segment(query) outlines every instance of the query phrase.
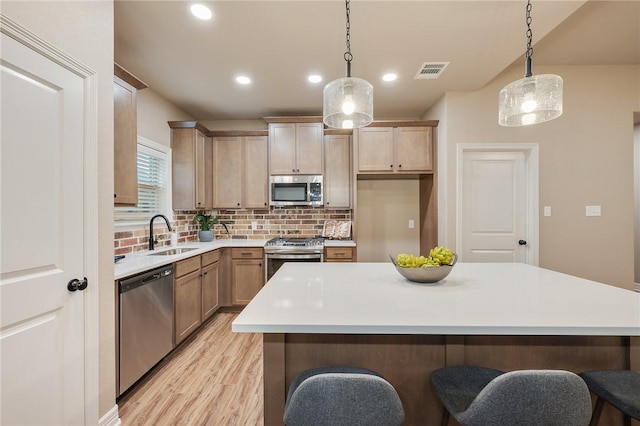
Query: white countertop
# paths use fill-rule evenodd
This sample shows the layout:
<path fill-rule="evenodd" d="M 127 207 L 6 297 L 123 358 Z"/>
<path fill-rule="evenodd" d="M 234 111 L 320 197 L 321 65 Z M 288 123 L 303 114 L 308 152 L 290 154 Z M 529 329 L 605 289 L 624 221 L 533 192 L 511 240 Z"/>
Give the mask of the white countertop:
<path fill-rule="evenodd" d="M 193 242 L 181 244 L 170 247 L 160 247 L 152 252 L 148 250 L 125 255 L 127 256 L 115 264 L 114 273 L 114 279 L 116 280 L 184 259 L 223 247 L 258 247 L 263 248 L 268 239 L 222 239 L 205 243 L 199 242 Z M 195 250 L 180 254 L 166 256 L 152 255 L 153 253 L 172 248 L 179 248 L 184 247 L 195 248 Z M 355 242 L 351 240 L 325 240 L 325 246 L 355 247 Z"/>
<path fill-rule="evenodd" d="M 524 264 L 490 263 L 458 263 L 446 279 L 436 284 L 413 283 L 401 276 L 390 263 L 288 263 L 281 268 L 234 321 L 232 329 L 236 332 L 372 334 L 513 335 L 597 335 L 640 336 L 640 293 L 627 290 Z"/>

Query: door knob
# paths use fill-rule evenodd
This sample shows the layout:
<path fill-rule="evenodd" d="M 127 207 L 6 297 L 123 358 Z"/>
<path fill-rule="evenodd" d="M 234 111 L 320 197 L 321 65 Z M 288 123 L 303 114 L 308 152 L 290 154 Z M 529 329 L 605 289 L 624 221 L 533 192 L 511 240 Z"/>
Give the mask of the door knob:
<path fill-rule="evenodd" d="M 527 243 L 527 241 L 525 240 L 519 240 L 518 243 L 520 245 L 526 245 Z"/>
<path fill-rule="evenodd" d="M 81 281 L 78 279 L 73 279 L 68 282 L 67 287 L 68 291 L 73 292 L 79 290 L 81 291 L 86 289 L 88 285 L 88 281 L 86 277 L 83 277 L 85 278 Z"/>

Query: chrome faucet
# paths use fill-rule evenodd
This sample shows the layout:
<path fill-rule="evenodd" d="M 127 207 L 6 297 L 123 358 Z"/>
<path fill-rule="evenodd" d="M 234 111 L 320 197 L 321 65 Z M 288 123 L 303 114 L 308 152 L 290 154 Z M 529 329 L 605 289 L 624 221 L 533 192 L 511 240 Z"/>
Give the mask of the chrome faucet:
<path fill-rule="evenodd" d="M 149 250 L 154 250 L 154 246 L 158 241 L 154 239 L 153 230 L 153 223 L 156 218 L 160 217 L 164 219 L 170 232 L 172 231 L 172 229 L 168 219 L 164 215 L 160 214 L 158 214 L 154 216 L 150 219 L 149 246 Z"/>

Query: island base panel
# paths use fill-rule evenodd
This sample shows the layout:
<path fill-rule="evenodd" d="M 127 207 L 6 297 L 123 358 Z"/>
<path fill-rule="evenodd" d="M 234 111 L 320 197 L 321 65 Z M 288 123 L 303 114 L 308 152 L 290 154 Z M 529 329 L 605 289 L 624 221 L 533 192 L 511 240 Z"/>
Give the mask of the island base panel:
<path fill-rule="evenodd" d="M 564 369 L 576 372 L 592 369 L 627 369 L 636 364 L 637 345 L 631 345 L 629 337 L 593 336 L 451 336 L 417 335 L 351 335 L 329 334 L 264 334 L 264 368 L 265 426 L 282 425 L 286 392 L 293 378 L 299 373 L 309 368 L 336 365 L 347 365 L 368 368 L 378 372 L 388 380 L 398 391 L 406 412 L 406 425 L 439 425 L 444 411 L 430 385 L 430 373 L 441 366 L 464 364 L 479 365 L 507 370 L 544 368 L 549 369 Z M 622 415 L 611 407 L 605 406 L 601 419 L 601 424 L 616 426 L 624 424 Z M 456 424 L 452 418 L 450 425 Z"/>

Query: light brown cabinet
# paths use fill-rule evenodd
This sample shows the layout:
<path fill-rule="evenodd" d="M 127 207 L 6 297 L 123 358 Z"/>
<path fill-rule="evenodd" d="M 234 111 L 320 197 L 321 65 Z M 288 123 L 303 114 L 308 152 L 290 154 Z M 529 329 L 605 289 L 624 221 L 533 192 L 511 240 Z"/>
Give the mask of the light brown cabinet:
<path fill-rule="evenodd" d="M 324 187 L 324 204 L 326 208 L 343 208 L 347 209 L 351 207 L 351 144 L 349 135 L 324 135 L 324 179 L 323 183 Z"/>
<path fill-rule="evenodd" d="M 209 209 L 213 207 L 212 187 L 213 181 L 213 150 L 211 138 L 207 137 L 203 131 L 195 126 L 190 128 L 180 127 L 172 127 L 171 132 L 172 162 L 172 191 L 173 209 L 178 210 Z M 169 122 L 170 127 L 175 122 Z"/>
<path fill-rule="evenodd" d="M 219 277 L 220 253 L 218 249 L 210 252 L 206 253 L 201 256 L 202 270 L 202 303 L 201 318 L 203 322 L 212 316 L 220 307 L 219 288 Z"/>
<path fill-rule="evenodd" d="M 319 175 L 323 174 L 323 122 L 311 122 L 289 123 L 275 122 L 277 123 L 269 123 L 269 162 L 271 175 L 287 175 L 296 174 Z"/>
<path fill-rule="evenodd" d="M 357 173 L 432 173 L 434 168 L 432 127 L 427 126 L 421 127 L 367 127 L 358 129 L 358 134 L 356 147 Z"/>
<path fill-rule="evenodd" d="M 145 88 L 148 86 L 115 63 L 114 66 L 114 205 L 136 205 L 138 201 L 137 162 L 137 91 Z"/>
<path fill-rule="evenodd" d="M 237 136 L 233 137 L 213 137 L 213 161 L 214 165 L 213 188 L 213 208 L 268 208 L 268 173 L 267 146 L 268 142 L 266 136 Z"/>
<path fill-rule="evenodd" d="M 352 247 L 325 247 L 325 255 L 324 262 L 355 262 L 355 249 Z"/>
<path fill-rule="evenodd" d="M 174 295 L 175 341 L 176 345 L 180 343 L 199 327 L 202 323 L 201 311 L 202 301 L 202 288 L 200 256 L 196 256 L 176 263 L 175 268 Z"/>
<path fill-rule="evenodd" d="M 248 304 L 264 285 L 264 267 L 263 252 L 262 248 L 232 248 L 231 259 L 231 297 L 233 305 L 244 305 Z"/>

